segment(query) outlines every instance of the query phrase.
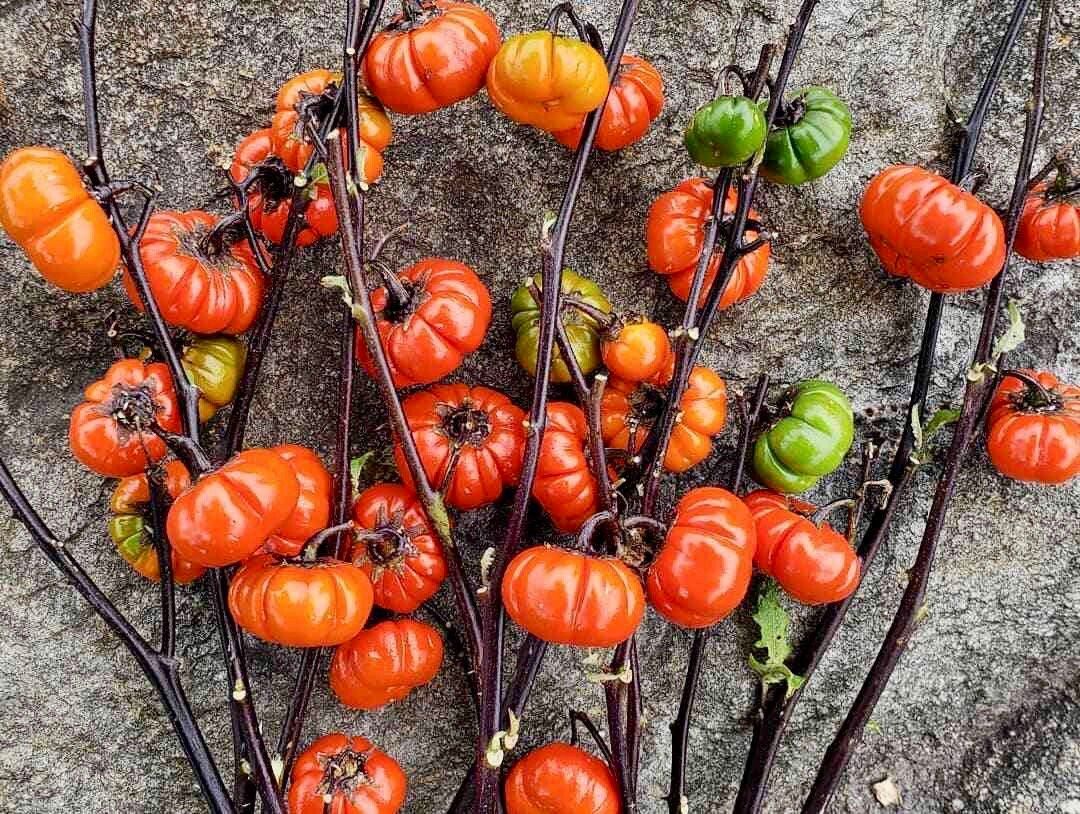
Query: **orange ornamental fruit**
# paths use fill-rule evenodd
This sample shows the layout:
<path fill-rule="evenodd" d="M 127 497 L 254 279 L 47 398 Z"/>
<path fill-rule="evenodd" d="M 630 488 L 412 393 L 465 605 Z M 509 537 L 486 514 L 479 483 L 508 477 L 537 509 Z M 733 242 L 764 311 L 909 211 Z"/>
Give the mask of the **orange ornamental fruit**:
<path fill-rule="evenodd" d="M 609 766 L 603 761 L 576 746 L 559 742 L 551 742 L 528 753 L 511 768 L 505 783 L 504 792 L 507 814 L 619 814 L 622 810 L 617 782 Z"/>
<path fill-rule="evenodd" d="M 1039 185 L 1027 198 L 1020 220 L 1014 246 L 1016 252 L 1027 259 L 1037 262 L 1075 259 L 1080 256 L 1080 205 L 1063 198 L 1056 198 L 1047 190 L 1046 185 Z"/>
<path fill-rule="evenodd" d="M 533 495 L 550 517 L 556 530 L 563 533 L 577 532 L 587 518 L 598 512 L 599 507 L 598 485 L 590 467 L 587 455 L 588 441 L 588 424 L 583 412 L 575 405 L 563 402 L 548 402 L 547 417 L 533 489 Z"/>
<path fill-rule="evenodd" d="M 485 387 L 452 384 L 435 386 L 410 395 L 402 405 L 424 469 L 433 488 L 445 490 L 446 502 L 452 507 L 467 510 L 494 502 L 507 486 L 515 486 L 520 478 L 525 442 L 525 413 L 503 394 Z M 399 444 L 395 448 L 395 461 L 405 485 L 411 488 L 412 480 Z"/>
<path fill-rule="evenodd" d="M 1018 480 L 1046 484 L 1063 484 L 1080 474 L 1080 387 L 1062 382 L 1052 373 L 1025 370 L 1017 372 L 1040 384 L 1041 389 L 1013 376 L 1006 376 L 994 393 L 987 422 L 987 449 L 992 464 L 1004 476 Z"/>
<path fill-rule="evenodd" d="M 120 260 L 119 241 L 101 205 L 89 194 L 78 171 L 64 153 L 45 147 L 34 146 L 17 149 L 8 155 L 0 165 L 0 225 L 24 251 L 42 276 L 54 285 L 67 291 L 77 293 L 95 290 L 107 284 L 113 277 Z"/>
<path fill-rule="evenodd" d="M 726 422 L 727 408 L 726 383 L 718 374 L 704 367 L 695 367 L 691 372 L 687 388 L 680 402 L 681 420 L 675 425 L 664 460 L 664 467 L 667 471 L 684 472 L 707 458 L 712 451 L 712 439 L 722 431 Z M 605 442 L 609 447 L 626 450 L 632 454 L 640 450 L 661 413 L 668 395 L 665 388 L 648 381 L 636 383 L 612 377 L 609 381 L 601 401 L 601 431 Z M 665 367 L 659 371 L 661 377 L 670 376 Z"/>
<path fill-rule="evenodd" d="M 295 174 L 304 170 L 315 148 L 304 130 L 304 106 L 322 104 L 329 101 L 330 95 L 341 83 L 341 74 L 324 69 L 315 69 L 295 76 L 280 88 L 276 100 L 276 110 L 271 123 L 272 153 L 281 158 L 287 168 Z M 363 183 L 374 183 L 381 176 L 384 164 L 382 154 L 392 139 L 392 125 L 380 103 L 369 95 L 358 92 L 358 133 L 360 141 L 359 176 Z"/>
<path fill-rule="evenodd" d="M 177 498 L 170 509 L 167 521 L 167 534 L 176 551 L 187 560 L 208 567 L 221 567 L 242 561 L 253 554 L 293 514 L 300 492 L 298 481 L 291 466 L 272 450 L 255 448 L 242 451 L 217 470 L 203 477 Z"/>
<path fill-rule="evenodd" d="M 816 506 L 767 490 L 757 490 L 743 499 L 754 515 L 757 531 L 757 545 L 753 561 L 762 571 L 774 578 L 787 593 L 802 603 L 812 605 L 836 602 L 846 598 L 858 587 L 861 575 L 861 563 L 848 541 L 827 523 L 815 524 L 808 516 L 816 512 Z"/>
<path fill-rule="evenodd" d="M 645 602 L 641 581 L 631 569 L 618 559 L 586 555 L 580 552 L 545 546 L 534 546 L 521 552 L 508 563 L 501 587 L 503 601 L 508 615 L 524 630 L 547 642 L 584 647 L 610 647 L 625 641 L 636 631 L 644 615 Z"/>
<path fill-rule="evenodd" d="M 298 497 L 290 515 L 266 541 L 266 550 L 284 557 L 295 557 L 301 553 L 305 542 L 313 535 L 327 527 L 330 514 L 333 479 L 319 457 L 310 449 L 296 445 L 280 445 L 271 450 L 290 466 L 297 481 L 299 489 Z"/>
<path fill-rule="evenodd" d="M 293 647 L 319 647 L 339 645 L 356 636 L 363 628 L 372 608 L 372 587 L 365 573 L 349 563 L 331 559 L 295 562 L 281 560 L 271 555 L 259 554 L 246 561 L 231 579 L 228 599 L 230 611 L 239 626 L 261 640 Z"/>
<path fill-rule="evenodd" d="M 741 603 L 749 586 L 756 541 L 754 520 L 748 507 L 734 494 L 717 487 L 699 487 L 689 491 L 680 501 L 664 543 L 649 569 L 647 583 L 649 603 L 668 620 L 688 628 L 708 627 L 725 618 Z"/>
<path fill-rule="evenodd" d="M 659 116 L 664 104 L 664 88 L 661 76 L 652 64 L 641 58 L 627 54 L 623 56 L 598 126 L 595 143 L 600 150 L 617 151 L 629 146 L 643 138 L 653 121 Z M 569 149 L 576 149 L 580 141 L 584 121 L 584 117 L 574 128 L 552 133 L 557 140 Z"/>
<path fill-rule="evenodd" d="M 136 474 L 166 454 L 166 443 L 149 429 L 154 422 L 167 432 L 179 432 L 181 425 L 179 404 L 168 367 L 162 363 L 146 364 L 138 359 L 122 359 L 113 363 L 102 379 L 93 382 L 84 390 L 84 401 L 72 410 L 69 425 L 69 443 L 73 456 L 90 470 L 107 477 L 123 477 Z"/>
<path fill-rule="evenodd" d="M 351 561 L 367 573 L 373 584 L 375 605 L 399 613 L 411 613 L 436 593 L 447 574 L 447 566 L 442 549 L 415 494 L 400 484 L 383 483 L 372 486 L 358 496 L 352 508 L 358 540 L 351 552 Z"/>
<path fill-rule="evenodd" d="M 261 308 L 265 282 L 248 242 L 242 238 L 226 246 L 216 244 L 208 238 L 219 220 L 216 216 L 198 210 L 186 212 L 161 210 L 151 215 L 140 245 L 140 254 L 151 291 L 164 319 L 169 323 L 202 334 L 223 333 L 233 335 L 247 331 Z M 131 302 L 141 311 L 144 307 L 133 278 L 125 268 L 123 282 Z"/>
<path fill-rule="evenodd" d="M 860 216 L 872 246 L 886 272 L 908 279 L 936 293 L 957 293 L 984 286 L 1002 269 L 1006 253 L 1004 226 L 995 211 L 966 190 L 918 166 L 896 165 L 882 171 L 869 182 L 860 205 Z"/>
<path fill-rule="evenodd" d="M 331 689 L 340 701 L 347 706 L 362 709 L 376 709 L 404 698 L 414 689 L 432 681 L 441 667 L 444 650 L 442 638 L 432 626 L 412 619 L 399 619 L 381 622 L 360 632 L 353 638 L 337 647 L 331 663 L 329 678 Z"/>
<path fill-rule="evenodd" d="M 394 284 L 394 291 L 384 285 L 370 294 L 377 320 L 377 327 L 395 385 L 399 388 L 438 381 L 459 367 L 465 357 L 481 346 L 491 319 L 491 299 L 487 288 L 470 266 L 451 259 L 428 256 L 387 280 Z M 356 355 L 365 370 L 373 375 L 374 367 L 358 327 L 358 337 Z"/>
<path fill-rule="evenodd" d="M 487 90 L 494 105 L 512 120 L 551 132 L 564 131 L 579 125 L 583 116 L 600 106 L 608 95 L 609 79 L 603 56 L 590 45 L 580 40 L 557 36 L 547 29 L 513 36 L 506 40 L 490 64 L 487 76 Z"/>
<path fill-rule="evenodd" d="M 366 738 L 334 733 L 324 736 L 313 742 L 298 758 L 292 772 L 288 798 L 289 814 L 395 814 L 401 809 L 406 795 L 407 778 L 397 762 L 377 748 Z"/>
<path fill-rule="evenodd" d="M 713 201 L 713 189 L 704 178 L 690 178 L 658 197 L 649 210 L 646 226 L 648 264 L 652 270 L 667 277 L 671 292 L 684 302 L 688 299 L 692 282 L 704 243 L 704 231 Z M 770 250 L 768 242 L 737 262 L 719 303 L 721 310 L 752 296 L 761 286 L 767 273 Z M 719 270 L 720 254 L 718 250 L 710 259 L 698 304 L 703 305 Z M 737 193 L 730 189 L 723 208 L 725 216 L 734 214 L 737 203 Z M 758 239 L 757 233 L 748 229 L 743 236 L 747 242 Z M 758 213 L 751 208 L 749 218 L 759 219 Z"/>
<path fill-rule="evenodd" d="M 144 514 L 151 499 L 150 486 L 146 471 L 120 479 L 109 501 L 108 532 L 121 556 L 140 575 L 154 582 L 160 581 L 160 569 L 151 526 Z M 164 483 L 168 497 L 175 498 L 190 485 L 190 477 L 184 465 L 179 460 L 170 460 L 165 464 Z M 207 569 L 182 558 L 173 548 L 170 556 L 173 580 L 178 584 L 188 584 L 199 578 Z"/>
<path fill-rule="evenodd" d="M 449 106 L 474 94 L 483 86 L 488 67 L 501 42 L 501 34 L 493 16 L 475 4 L 451 0 L 407 0 L 403 5 L 403 12 L 372 40 L 364 61 L 364 79 L 372 92 L 390 111 L 407 114 L 427 113 Z"/>

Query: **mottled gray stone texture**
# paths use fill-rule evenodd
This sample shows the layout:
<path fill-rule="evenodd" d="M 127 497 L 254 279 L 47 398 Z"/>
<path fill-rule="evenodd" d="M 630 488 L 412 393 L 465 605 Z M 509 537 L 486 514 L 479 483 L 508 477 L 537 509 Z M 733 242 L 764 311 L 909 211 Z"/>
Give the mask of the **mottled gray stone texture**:
<path fill-rule="evenodd" d="M 1080 811 L 1080 533 L 1080 490 L 1035 488 L 997 478 L 980 449 L 961 478 L 931 583 L 928 611 L 851 764 L 832 811 L 874 812 L 871 783 L 894 777 L 906 811 L 1045 813 Z M 777 235 L 769 277 L 756 297 L 721 316 L 706 357 L 739 388 L 759 370 L 783 384 L 819 373 L 841 385 L 854 399 L 862 431 L 900 432 L 927 296 L 880 271 L 857 221 L 857 201 L 867 178 L 887 164 L 904 161 L 942 167 L 950 152 L 946 106 L 966 114 L 1012 4 L 956 0 L 822 0 L 792 81 L 832 85 L 851 103 L 855 124 L 850 155 L 828 178 L 800 189 L 765 188 L 758 205 Z M 126 652 L 38 553 L 6 511 L 0 515 L 0 812 L 200 812 L 204 807 L 158 701 Z M 219 165 L 240 137 L 269 118 L 274 88 L 295 69 L 337 64 L 343 3 L 219 0 L 174 4 L 105 1 L 100 28 L 100 77 L 107 156 L 114 175 L 156 181 L 165 206 L 221 208 Z M 424 119 L 397 117 L 384 180 L 371 195 L 372 234 L 411 219 L 412 229 L 389 253 L 396 264 L 439 253 L 472 264 L 490 286 L 499 308 L 485 345 L 453 378 L 503 387 L 524 405 L 530 384 L 512 360 L 507 298 L 515 283 L 538 268 L 538 228 L 544 211 L 558 207 L 569 154 L 543 134 L 513 125 L 480 96 Z M 99 583 L 145 632 L 157 632 L 157 594 L 119 559 L 104 534 L 108 483 L 75 465 L 66 448 L 67 411 L 106 366 L 105 313 L 129 308 L 119 283 L 91 296 L 72 297 L 45 285 L 6 238 L 0 242 L 0 450 L 43 514 Z M 598 155 L 590 166 L 568 250 L 569 265 L 598 279 L 621 308 L 656 311 L 672 325 L 681 311 L 645 263 L 643 223 L 650 200 L 694 172 L 680 145 L 681 126 L 711 94 L 719 67 L 734 59 L 752 65 L 762 42 L 782 37 L 797 2 L 644 0 L 630 48 L 655 62 L 667 81 L 668 105 L 645 141 L 618 155 Z M 918 544 L 935 474 L 921 473 L 843 631 L 801 704 L 779 757 L 768 812 L 794 811 L 887 628 Z M 331 454 L 340 309 L 317 279 L 338 269 L 338 249 L 326 245 L 307 254 L 291 284 L 253 414 L 252 443 L 299 442 Z M 71 1 L 9 0 L 0 6 L 0 149 L 45 142 L 81 156 L 82 116 Z M 411 779 L 407 813 L 442 811 L 471 756 L 473 721 L 461 670 L 451 662 L 432 687 L 381 713 L 356 714 L 339 707 L 322 681 L 314 697 L 306 737 L 340 727 L 369 735 L 403 763 Z M 755 631 L 742 611 L 721 626 L 708 650 L 698 716 L 691 737 L 691 812 L 726 812 L 734 797 L 748 740 L 754 685 L 744 661 Z M 1015 360 L 1080 380 L 1077 266 L 1036 267 L 1017 262 L 1008 292 L 1023 296 L 1028 338 Z M 650 615 L 642 634 L 646 726 L 641 790 L 644 813 L 663 811 L 670 749 L 667 733 L 685 668 L 689 636 Z M 229 770 L 224 674 L 206 585 L 179 592 L 184 679 L 209 739 Z M 1035 33 L 1034 14 L 997 98 L 977 161 L 989 200 L 1002 205 L 1014 172 Z M 1037 161 L 1080 134 L 1080 5 L 1057 0 L 1045 136 Z M 584 680 L 579 654 L 562 650 L 549 659 L 523 724 L 525 747 L 565 733 L 569 705 L 601 715 L 600 693 Z M 945 403 L 959 394 L 982 301 L 973 294 L 949 299 L 932 398 Z M 256 700 L 266 731 L 276 736 L 299 658 L 292 651 L 251 643 Z M 372 385 L 359 386 L 357 450 L 382 447 L 387 437 Z M 502 533 L 504 506 L 460 522 L 471 562 Z M 507 33 L 540 25 L 544 4 L 485 0 Z M 724 477 L 733 441 L 729 431 L 711 460 L 677 486 Z M 616 0 L 591 0 L 581 10 L 609 34 L 618 9 Z M 855 457 L 812 497 L 836 497 L 851 489 Z M 815 616 L 797 611 L 797 633 Z"/>

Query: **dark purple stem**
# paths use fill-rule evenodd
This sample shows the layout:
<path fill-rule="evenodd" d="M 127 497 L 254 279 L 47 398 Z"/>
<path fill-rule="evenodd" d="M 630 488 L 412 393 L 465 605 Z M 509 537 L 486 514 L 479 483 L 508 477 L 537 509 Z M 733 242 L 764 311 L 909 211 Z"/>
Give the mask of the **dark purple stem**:
<path fill-rule="evenodd" d="M 686 796 L 685 787 L 690 723 L 700 681 L 700 676 L 709 631 L 705 629 L 695 630 L 688 660 L 688 665 L 677 716 L 670 726 L 672 745 L 672 758 L 669 791 L 666 798 L 669 814 L 681 814 Z M 736 465 L 729 489 L 737 495 L 741 488 L 754 429 L 762 412 L 768 390 L 770 378 L 768 374 L 761 374 L 750 399 L 742 399 L 746 405 L 735 455 Z"/>
<path fill-rule="evenodd" d="M 67 581 L 87 602 L 133 657 L 159 696 L 186 757 L 191 766 L 212 814 L 236 814 L 236 810 L 197 722 L 180 682 L 178 661 L 154 649 L 116 608 L 42 520 L 19 487 L 4 462 L 0 459 L 0 492 L 11 507 L 17 520 L 24 525 L 38 548 Z"/>
<path fill-rule="evenodd" d="M 505 622 L 499 587 L 507 563 L 521 547 L 528 506 L 536 473 L 545 420 L 551 364 L 560 308 L 563 260 L 572 217 L 603 111 L 607 100 L 586 117 L 557 219 L 542 249 L 542 293 L 535 382 L 529 416 L 529 428 L 520 482 L 516 492 L 511 516 L 502 545 L 497 551 L 491 574 L 491 588 L 484 595 L 482 614 L 483 660 L 480 673 L 481 715 L 476 751 L 478 771 L 473 810 L 476 814 L 494 814 L 498 805 L 498 768 L 488 765 L 485 758 L 488 745 L 503 723 L 502 656 Z M 623 0 L 606 62 L 610 78 L 615 78 L 636 14 L 639 0 Z"/>
<path fill-rule="evenodd" d="M 945 464 L 939 478 L 915 564 L 908 572 L 908 582 L 899 607 L 873 666 L 840 729 L 826 753 L 803 809 L 804 814 L 812 814 L 826 810 L 853 752 L 878 701 L 909 643 L 926 596 L 928 583 L 949 505 L 969 447 L 978 430 L 977 417 L 988 383 L 985 379 L 967 381 L 961 415 L 955 426 Z M 1038 42 L 1033 71 L 1032 102 L 1029 106 L 1021 154 L 1006 218 L 1008 250 L 1003 268 L 993 280 L 987 294 L 973 366 L 990 363 L 993 342 L 1012 246 L 1027 193 L 1027 186 L 1043 119 L 1045 90 L 1045 71 L 1049 42 L 1052 0 L 1043 0 Z M 1005 38 L 1011 46 L 1020 29 L 1030 0 L 1019 0 Z M 1000 65 L 1009 49 L 994 64 L 994 76 L 1000 76 Z"/>

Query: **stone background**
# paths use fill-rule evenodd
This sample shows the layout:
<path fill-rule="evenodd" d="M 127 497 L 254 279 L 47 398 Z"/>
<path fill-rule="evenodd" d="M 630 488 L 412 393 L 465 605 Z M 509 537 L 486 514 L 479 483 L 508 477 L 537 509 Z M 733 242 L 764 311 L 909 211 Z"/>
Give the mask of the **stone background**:
<path fill-rule="evenodd" d="M 981 451 L 962 478 L 932 583 L 929 610 L 849 769 L 833 811 L 875 811 L 870 784 L 894 776 L 908 812 L 1080 812 L 1079 489 L 1036 489 L 995 478 Z M 830 84 L 851 102 L 856 124 L 850 155 L 827 179 L 799 190 L 766 188 L 760 207 L 779 234 L 768 279 L 757 297 L 723 316 L 707 358 L 737 383 L 767 369 L 778 383 L 823 374 L 851 393 L 863 426 L 899 432 L 926 296 L 878 269 L 855 216 L 859 192 L 872 173 L 897 160 L 939 165 L 948 153 L 946 104 L 967 112 L 1011 4 L 944 0 L 825 0 L 817 12 L 792 81 Z M 123 649 L 47 565 L 5 510 L 0 518 L 0 812 L 198 812 L 203 806 L 156 699 Z M 158 179 L 166 207 L 221 207 L 212 197 L 223 184 L 212 168 L 244 133 L 268 119 L 274 87 L 296 69 L 338 64 L 341 3 L 221 0 L 171 5 L 106 2 L 100 32 L 100 67 L 107 154 L 114 175 Z M 105 365 L 104 313 L 128 306 L 118 285 L 79 299 L 45 286 L 6 238 L 0 253 L 0 450 L 45 517 L 123 610 L 154 634 L 157 595 L 116 557 L 103 532 L 108 485 L 73 463 L 66 450 L 66 413 Z M 399 264 L 432 252 L 458 258 L 477 268 L 502 305 L 520 277 L 538 268 L 536 241 L 542 211 L 558 206 L 569 155 L 546 136 L 509 124 L 481 96 L 422 120 L 398 118 L 386 176 L 371 199 L 375 233 L 411 218 L 414 228 L 390 255 Z M 600 279 L 617 304 L 676 318 L 675 303 L 645 265 L 641 226 L 650 201 L 693 171 L 679 145 L 682 124 L 710 95 L 717 69 L 734 58 L 752 65 L 761 42 L 781 36 L 798 3 L 644 0 L 630 47 L 658 65 L 668 84 L 668 106 L 644 142 L 621 154 L 596 156 L 586 183 L 567 259 L 575 269 Z M 925 472 L 856 603 L 848 625 L 799 709 L 777 767 L 769 812 L 793 811 L 887 627 L 919 539 L 932 477 Z M 311 251 L 293 281 L 255 410 L 251 442 L 300 442 L 331 452 L 339 310 L 316 280 L 338 267 L 336 247 Z M 45 142 L 80 155 L 81 111 L 71 1 L 5 0 L 0 12 L 0 149 Z M 382 714 L 348 714 L 320 686 L 307 734 L 343 727 L 372 736 L 407 767 L 412 783 L 407 813 L 441 812 L 469 759 L 473 722 L 456 663 L 430 687 Z M 689 778 L 693 812 L 725 812 L 733 801 L 748 737 L 753 684 L 744 663 L 752 628 L 742 612 L 721 627 L 709 650 Z M 1029 339 L 1015 359 L 1079 379 L 1077 266 L 1035 268 L 1017 263 L 1009 290 L 1023 293 Z M 644 676 L 647 699 L 642 811 L 661 812 L 669 754 L 666 726 L 674 712 L 689 636 L 650 617 L 645 627 Z M 180 593 L 185 680 L 214 747 L 226 747 L 223 678 L 207 589 L 203 585 Z M 1037 161 L 1080 134 L 1080 5 L 1058 0 L 1044 144 Z M 1004 202 L 1020 137 L 1035 24 L 1033 19 L 997 100 L 978 162 L 989 174 L 988 199 Z M 548 662 L 523 728 L 527 745 L 564 732 L 567 704 L 599 712 L 600 695 L 583 680 L 576 653 L 560 652 Z M 949 300 L 934 398 L 945 402 L 959 391 L 981 298 L 971 294 Z M 522 404 L 529 384 L 509 358 L 510 330 L 503 306 L 484 346 L 454 377 L 508 389 Z M 250 655 L 264 727 L 276 735 L 297 655 L 254 643 Z M 506 33 L 541 23 L 543 4 L 486 0 Z M 475 551 L 499 537 L 505 512 L 501 508 L 471 518 L 462 531 Z M 364 383 L 358 451 L 385 443 L 371 387 Z M 616 0 L 580 4 L 606 33 L 616 17 Z M 850 487 L 854 460 L 815 497 L 840 496 Z M 725 473 L 730 434 L 701 478 Z"/>

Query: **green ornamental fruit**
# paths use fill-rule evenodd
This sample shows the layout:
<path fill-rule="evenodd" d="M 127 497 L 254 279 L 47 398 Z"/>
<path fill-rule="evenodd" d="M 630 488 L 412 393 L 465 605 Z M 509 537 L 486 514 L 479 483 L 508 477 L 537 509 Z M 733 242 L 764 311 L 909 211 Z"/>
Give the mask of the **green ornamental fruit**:
<path fill-rule="evenodd" d="M 200 391 L 199 411 L 200 421 L 207 421 L 220 409 L 232 401 L 242 375 L 246 356 L 246 349 L 242 342 L 230 336 L 197 337 L 183 350 L 181 363 L 189 379 Z"/>
<path fill-rule="evenodd" d="M 515 351 L 517 360 L 530 374 L 535 375 L 540 331 L 540 309 L 528 285 L 522 285 L 515 290 L 511 299 L 512 326 L 516 335 Z M 588 374 L 597 368 L 601 363 L 600 342 L 601 328 L 594 319 L 582 311 L 563 302 L 560 315 L 575 357 L 583 373 Z M 571 297 L 598 311 L 611 313 L 611 305 L 599 287 L 593 282 L 568 269 L 563 269 L 561 292 L 564 297 Z M 558 383 L 568 383 L 571 379 L 565 362 L 556 346 L 552 359 L 551 380 Z M 537 274 L 532 279 L 537 291 L 541 291 L 541 275 Z"/>
<path fill-rule="evenodd" d="M 821 380 L 807 380 L 796 385 L 788 393 L 786 415 L 758 437 L 754 450 L 754 468 L 757 479 L 766 486 L 783 493 L 799 493 L 812 488 L 821 477 L 837 470 L 851 446 L 854 438 L 854 423 L 850 401 L 835 385 Z"/>
<path fill-rule="evenodd" d="M 743 96 L 721 96 L 700 108 L 695 114 L 684 136 L 684 144 L 692 159 L 700 165 L 710 168 L 741 165 L 760 150 L 766 139 L 766 121 L 761 108 L 752 100 Z"/>
<path fill-rule="evenodd" d="M 848 150 L 851 128 L 851 113 L 845 102 L 829 89 L 815 86 L 803 89 L 778 117 L 777 127 L 769 134 L 760 171 L 763 176 L 776 183 L 795 185 L 822 177 L 840 161 Z"/>

